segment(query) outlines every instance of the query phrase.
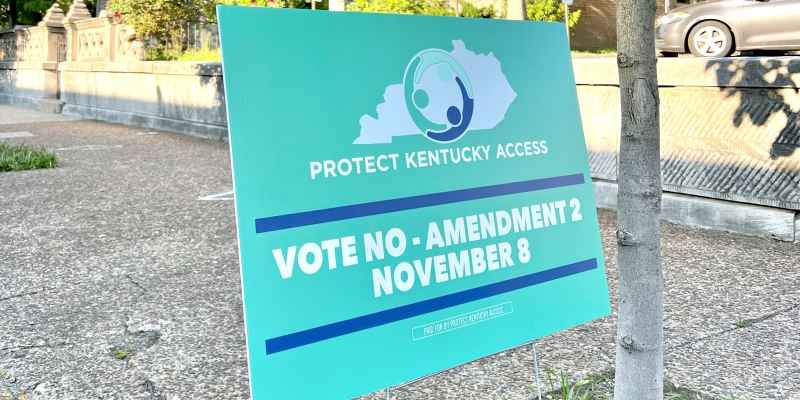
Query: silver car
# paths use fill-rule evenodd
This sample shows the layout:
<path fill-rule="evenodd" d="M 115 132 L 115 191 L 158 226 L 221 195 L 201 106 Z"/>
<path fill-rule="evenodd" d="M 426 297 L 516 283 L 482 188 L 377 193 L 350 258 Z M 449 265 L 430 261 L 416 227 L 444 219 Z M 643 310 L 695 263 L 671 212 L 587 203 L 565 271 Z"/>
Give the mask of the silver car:
<path fill-rule="evenodd" d="M 787 51 L 800 50 L 800 0 L 711 0 L 700 3 L 677 8 L 657 20 L 656 29 L 656 47 L 665 56 L 689 52 L 697 56 L 706 57 L 718 57 L 729 56 L 735 51 L 760 50 L 780 50 Z"/>

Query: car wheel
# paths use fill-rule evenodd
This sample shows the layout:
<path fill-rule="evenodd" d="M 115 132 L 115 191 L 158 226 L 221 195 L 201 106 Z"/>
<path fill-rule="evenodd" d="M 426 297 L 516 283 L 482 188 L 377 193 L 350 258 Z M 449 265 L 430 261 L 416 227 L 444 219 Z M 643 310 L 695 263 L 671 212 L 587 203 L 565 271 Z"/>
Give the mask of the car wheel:
<path fill-rule="evenodd" d="M 734 52 L 734 39 L 732 34 L 726 25 L 716 21 L 706 21 L 698 24 L 691 31 L 688 38 L 688 47 L 692 54 L 699 57 L 723 57 L 728 56 Z"/>

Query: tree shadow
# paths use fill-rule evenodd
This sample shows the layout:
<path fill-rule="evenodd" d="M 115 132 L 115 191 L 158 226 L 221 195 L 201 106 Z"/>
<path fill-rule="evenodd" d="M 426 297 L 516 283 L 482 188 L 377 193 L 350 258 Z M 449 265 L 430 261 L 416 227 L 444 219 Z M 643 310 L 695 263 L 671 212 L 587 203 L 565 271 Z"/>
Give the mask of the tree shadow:
<path fill-rule="evenodd" d="M 755 126 L 766 126 L 773 116 L 783 114 L 787 121 L 774 140 L 770 150 L 770 158 L 774 160 L 792 156 L 800 147 L 800 108 L 794 110 L 788 96 L 800 96 L 800 57 L 748 57 L 744 58 L 728 58 L 712 59 L 706 63 L 705 71 L 715 71 L 718 86 L 727 98 L 738 96 L 740 101 L 733 118 L 732 124 L 738 129 L 747 119 Z M 799 100 L 794 104 L 800 104 Z"/>

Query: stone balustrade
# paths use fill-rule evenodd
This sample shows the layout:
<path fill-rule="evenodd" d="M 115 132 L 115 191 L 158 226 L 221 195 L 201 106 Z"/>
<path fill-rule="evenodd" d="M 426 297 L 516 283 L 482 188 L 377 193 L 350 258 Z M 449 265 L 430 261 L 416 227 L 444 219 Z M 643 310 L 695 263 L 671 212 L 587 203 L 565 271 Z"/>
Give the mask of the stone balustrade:
<path fill-rule="evenodd" d="M 58 76 L 58 63 L 65 59 L 66 48 L 63 10 L 56 3 L 49 9 L 41 22 L 35 27 L 17 27 L 0 33 L 0 103 L 30 104 L 49 111 L 60 111 Z"/>
<path fill-rule="evenodd" d="M 121 23 L 118 19 L 103 10 L 97 18 L 92 18 L 83 0 L 75 0 L 72 5 L 65 19 L 65 24 L 67 39 L 67 54 L 66 61 L 107 61 L 136 61 L 144 59 L 144 46 L 141 40 L 137 40 L 135 32 L 131 27 Z"/>
<path fill-rule="evenodd" d="M 0 31 L 0 62 L 52 62 L 75 61 L 136 61 L 144 59 L 144 44 L 138 39 L 132 27 L 124 24 L 104 11 L 96 18 L 92 17 L 83 0 L 74 0 L 67 14 L 55 2 L 38 26 L 18 26 L 11 29 Z"/>
<path fill-rule="evenodd" d="M 743 57 L 712 59 L 680 57 L 658 59 L 658 74 L 661 111 L 661 134 L 662 182 L 665 195 L 661 213 L 669 220 L 718 229 L 770 236 L 783 240 L 800 240 L 800 91 L 800 59 L 793 57 Z M 575 78 L 592 173 L 600 205 L 614 206 L 615 202 L 621 114 L 616 57 L 574 58 Z"/>
<path fill-rule="evenodd" d="M 16 28 L 0 31 L 0 62 L 12 62 L 17 61 L 18 57 L 21 59 L 25 58 L 26 51 L 25 50 L 28 46 L 30 34 L 28 32 L 24 27 L 16 27 Z"/>
<path fill-rule="evenodd" d="M 60 67 L 69 62 L 128 62 L 144 60 L 144 45 L 137 39 L 133 29 L 104 11 L 96 18 L 92 17 L 83 0 L 74 0 L 66 15 L 57 2 L 53 4 L 39 24 L 35 26 L 19 26 L 0 32 L 0 103 L 29 105 L 47 111 L 60 112 L 62 108 Z"/>
<path fill-rule="evenodd" d="M 56 2 L 47 12 L 43 20 L 36 26 L 30 27 L 20 26 L 0 32 L 0 62 L 56 62 L 64 60 L 65 46 L 64 26 L 63 24 L 64 14 Z"/>

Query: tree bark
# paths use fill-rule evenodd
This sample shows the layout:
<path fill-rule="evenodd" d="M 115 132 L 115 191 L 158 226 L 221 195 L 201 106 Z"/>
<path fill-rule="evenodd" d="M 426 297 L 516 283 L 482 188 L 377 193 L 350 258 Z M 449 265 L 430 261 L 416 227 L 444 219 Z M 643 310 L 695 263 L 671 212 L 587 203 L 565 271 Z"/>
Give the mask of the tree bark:
<path fill-rule="evenodd" d="M 100 14 L 100 12 L 106 9 L 107 5 L 107 0 L 98 0 L 96 6 L 95 14 L 96 16 Z"/>
<path fill-rule="evenodd" d="M 10 26 L 12 29 L 16 26 L 17 22 L 17 13 L 18 13 L 16 0 L 9 0 L 9 14 Z"/>
<path fill-rule="evenodd" d="M 616 353 L 615 400 L 663 400 L 663 278 L 660 253 L 660 222 L 661 194 L 659 104 L 654 36 L 654 26 L 657 0 L 617 0 L 618 67 L 619 71 L 621 110 L 621 134 L 618 169 L 618 225 L 617 229 L 619 282 L 619 300 Z"/>
<path fill-rule="evenodd" d="M 345 0 L 330 0 L 329 3 L 329 10 L 332 11 L 345 11 L 346 7 Z"/>
<path fill-rule="evenodd" d="M 526 0 L 507 0 L 507 11 L 506 18 L 510 20 L 523 20 L 527 19 L 526 4 Z"/>

